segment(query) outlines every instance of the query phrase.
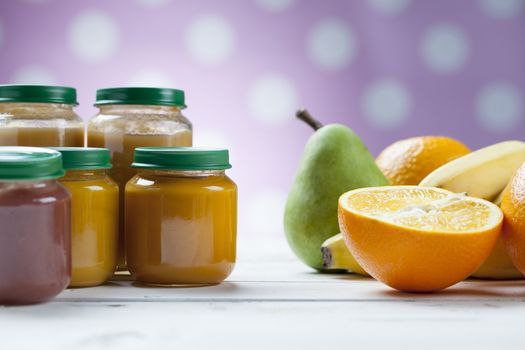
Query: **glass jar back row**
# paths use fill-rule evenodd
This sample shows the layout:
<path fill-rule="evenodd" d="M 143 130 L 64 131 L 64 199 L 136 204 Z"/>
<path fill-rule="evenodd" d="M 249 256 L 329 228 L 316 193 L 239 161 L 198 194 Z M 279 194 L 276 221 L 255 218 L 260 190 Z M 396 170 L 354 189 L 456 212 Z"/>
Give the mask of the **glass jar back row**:
<path fill-rule="evenodd" d="M 98 114 L 88 122 L 86 129 L 82 120 L 74 111 L 74 107 L 78 105 L 76 90 L 70 87 L 30 85 L 0 85 L 0 146 L 69 147 L 81 147 L 85 145 L 89 147 L 108 148 L 111 152 L 111 162 L 113 166 L 108 173 L 119 185 L 119 248 L 118 265 L 120 270 L 125 269 L 124 246 L 124 193 L 126 183 L 137 173 L 131 166 L 134 150 L 138 147 L 192 147 L 192 124 L 182 113 L 182 109 L 186 108 L 184 91 L 176 89 L 131 87 L 97 89 L 95 106 L 99 109 Z"/>

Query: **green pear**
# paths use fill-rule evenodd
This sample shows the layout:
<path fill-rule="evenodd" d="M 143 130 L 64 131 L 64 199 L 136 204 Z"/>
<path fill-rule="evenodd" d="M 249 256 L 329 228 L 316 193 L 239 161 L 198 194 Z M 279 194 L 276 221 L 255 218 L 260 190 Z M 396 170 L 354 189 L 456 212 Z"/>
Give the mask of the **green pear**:
<path fill-rule="evenodd" d="M 284 222 L 285 233 L 289 244 L 294 253 L 305 263 L 315 269 L 322 271 L 323 267 L 322 256 L 320 248 L 324 241 L 340 232 L 337 213 L 338 209 L 338 198 L 345 192 L 358 188 L 388 185 L 388 181 L 377 166 L 374 159 L 361 139 L 348 127 L 338 124 L 323 125 L 312 117 L 307 111 L 302 110 L 297 112 L 297 117 L 312 126 L 316 131 L 308 140 L 296 177 L 288 196 L 285 209 Z"/>

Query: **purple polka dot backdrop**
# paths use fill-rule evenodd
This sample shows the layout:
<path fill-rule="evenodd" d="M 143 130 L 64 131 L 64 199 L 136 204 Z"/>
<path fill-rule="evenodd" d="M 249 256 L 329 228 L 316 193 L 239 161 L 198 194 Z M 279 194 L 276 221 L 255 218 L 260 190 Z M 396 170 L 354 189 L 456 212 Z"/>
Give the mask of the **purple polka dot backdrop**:
<path fill-rule="evenodd" d="M 525 0 L 356 0 L 352 1 L 272 0 L 177 1 L 161 0 L 103 0 L 81 1 L 53 0 L 5 0 L 0 2 L 0 82 L 6 83 L 61 84 L 78 88 L 80 105 L 77 110 L 86 121 L 94 115 L 95 89 L 103 87 L 133 85 L 183 88 L 186 92 L 188 108 L 185 113 L 194 124 L 195 145 L 229 147 L 234 168 L 230 173 L 240 187 L 239 222 L 241 235 L 280 235 L 286 193 L 293 180 L 306 140 L 312 131 L 294 118 L 295 109 L 304 106 L 325 123 L 342 123 L 354 128 L 375 155 L 386 146 L 399 139 L 417 135 L 440 134 L 458 138 L 473 149 L 507 139 L 525 139 Z"/>

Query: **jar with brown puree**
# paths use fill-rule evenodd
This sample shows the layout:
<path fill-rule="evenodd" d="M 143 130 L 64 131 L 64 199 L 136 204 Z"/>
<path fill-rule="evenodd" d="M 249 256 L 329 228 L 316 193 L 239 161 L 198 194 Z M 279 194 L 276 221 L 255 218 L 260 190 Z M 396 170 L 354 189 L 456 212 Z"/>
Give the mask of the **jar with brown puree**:
<path fill-rule="evenodd" d="M 125 265 L 124 252 L 124 199 L 125 185 L 136 173 L 136 169 L 131 168 L 135 148 L 139 147 L 154 146 L 171 147 L 192 145 L 192 126 L 190 122 L 180 111 L 186 107 L 184 92 L 176 89 L 154 88 L 123 87 L 101 89 L 97 91 L 96 105 L 99 109 L 99 113 L 88 123 L 88 135 L 87 142 L 89 147 L 100 147 L 110 149 L 113 167 L 108 173 L 117 183 L 119 187 L 119 256 L 118 261 L 119 269 L 124 269 Z"/>
<path fill-rule="evenodd" d="M 24 85 L 0 85 L 0 146 L 36 146 L 40 147 L 61 146 L 84 146 L 84 125 L 80 117 L 72 109 L 77 105 L 76 92 L 75 88 L 56 86 Z"/>
<path fill-rule="evenodd" d="M 71 272 L 71 242 L 70 207 L 71 197 L 67 190 L 56 179 L 64 175 L 60 153 L 50 149 L 27 147 L 0 147 L 0 305 L 19 304 L 31 304 L 45 301 L 59 294 L 69 284 Z"/>
<path fill-rule="evenodd" d="M 118 185 L 108 176 L 107 172 L 111 167 L 109 150 L 100 148 L 61 147 L 56 149 L 62 154 L 64 168 L 66 172 L 65 176 L 59 179 L 60 183 L 68 189 L 72 196 L 72 212 L 71 216 L 72 226 L 72 274 L 69 287 L 84 287 L 100 285 L 113 275 L 116 266 L 118 233 Z"/>

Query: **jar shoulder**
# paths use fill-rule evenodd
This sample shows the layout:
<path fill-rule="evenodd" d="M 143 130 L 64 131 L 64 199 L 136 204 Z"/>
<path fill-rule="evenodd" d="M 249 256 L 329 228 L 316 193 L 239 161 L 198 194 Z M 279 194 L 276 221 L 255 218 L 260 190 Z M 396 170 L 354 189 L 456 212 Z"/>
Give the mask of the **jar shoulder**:
<path fill-rule="evenodd" d="M 73 106 L 65 105 L 43 104 L 12 104 L 0 103 L 0 122 L 5 123 L 3 124 L 16 122 L 22 124 L 24 123 L 31 124 L 31 122 L 38 123 L 59 124 L 63 125 L 64 121 L 75 124 L 83 124 L 82 118 L 73 110 Z"/>
<path fill-rule="evenodd" d="M 114 192 L 118 193 L 118 186 L 116 182 L 108 176 L 103 176 L 92 179 L 88 177 L 66 177 L 61 179 L 60 183 L 67 188 L 70 192 L 77 191 L 98 192 L 103 191 Z"/>
<path fill-rule="evenodd" d="M 133 131 L 149 133 L 154 132 L 180 130 L 192 130 L 192 124 L 188 118 L 183 115 L 180 111 L 172 112 L 147 111 L 142 109 L 128 111 L 100 112 L 88 121 L 88 130 L 93 131 L 106 132 L 119 131 L 128 132 Z"/>
<path fill-rule="evenodd" d="M 54 179 L 43 183 L 5 182 L 0 183 L 0 206 L 8 206 L 28 204 L 42 205 L 55 203 L 59 202 L 70 201 L 71 195 L 67 188 Z"/>
<path fill-rule="evenodd" d="M 224 191 L 237 191 L 237 185 L 227 175 L 219 176 L 187 177 L 159 175 L 139 173 L 129 180 L 126 186 L 126 191 L 146 191 L 150 190 L 173 191 L 184 191 L 188 192 L 195 191 L 215 192 Z"/>

